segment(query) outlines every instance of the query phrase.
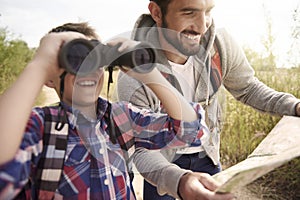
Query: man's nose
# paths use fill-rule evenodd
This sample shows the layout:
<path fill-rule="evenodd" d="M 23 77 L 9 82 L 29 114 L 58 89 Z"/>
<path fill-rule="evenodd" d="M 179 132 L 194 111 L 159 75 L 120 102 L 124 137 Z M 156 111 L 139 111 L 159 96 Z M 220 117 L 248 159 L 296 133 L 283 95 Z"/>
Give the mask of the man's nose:
<path fill-rule="evenodd" d="M 211 21 L 210 16 L 206 15 L 206 13 L 204 12 L 200 12 L 198 16 L 196 21 L 195 22 L 195 26 L 196 30 L 194 30 L 198 32 L 202 35 L 207 31 L 209 26 L 210 26 Z"/>

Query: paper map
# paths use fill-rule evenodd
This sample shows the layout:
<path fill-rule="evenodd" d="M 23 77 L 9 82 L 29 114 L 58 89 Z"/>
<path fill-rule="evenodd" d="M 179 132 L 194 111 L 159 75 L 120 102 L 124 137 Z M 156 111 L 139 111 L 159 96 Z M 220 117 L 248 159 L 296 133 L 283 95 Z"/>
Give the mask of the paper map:
<path fill-rule="evenodd" d="M 264 139 L 250 155 L 243 161 L 235 165 L 230 167 L 219 173 L 213 176 L 214 178 L 222 184 L 215 192 L 232 192 L 236 191 L 240 188 L 248 184 L 278 167 L 291 160 L 295 158 L 300 156 L 300 118 L 298 117 L 284 116 L 268 135 Z"/>

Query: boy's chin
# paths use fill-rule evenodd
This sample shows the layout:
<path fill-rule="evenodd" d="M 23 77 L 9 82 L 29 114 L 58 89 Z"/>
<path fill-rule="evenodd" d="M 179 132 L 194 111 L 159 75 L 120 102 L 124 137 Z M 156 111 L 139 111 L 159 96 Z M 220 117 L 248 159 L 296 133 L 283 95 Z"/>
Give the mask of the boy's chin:
<path fill-rule="evenodd" d="M 94 106 L 96 104 L 97 100 L 97 97 L 96 99 L 86 100 L 88 99 L 80 100 L 73 100 L 72 105 L 74 107 L 81 107 Z"/>

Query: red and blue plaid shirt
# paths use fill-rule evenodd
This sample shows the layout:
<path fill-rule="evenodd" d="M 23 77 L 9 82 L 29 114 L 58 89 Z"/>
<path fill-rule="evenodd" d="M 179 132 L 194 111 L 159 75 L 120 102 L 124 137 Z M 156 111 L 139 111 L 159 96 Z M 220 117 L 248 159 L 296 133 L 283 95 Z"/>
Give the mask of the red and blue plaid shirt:
<path fill-rule="evenodd" d="M 208 133 L 203 117 L 203 110 L 199 104 L 192 104 L 198 115 L 198 120 L 190 123 L 180 121 L 172 119 L 166 115 L 154 113 L 148 110 L 142 110 L 136 108 L 130 104 L 122 102 L 113 103 L 111 113 L 113 118 L 121 133 L 122 140 L 125 144 L 112 143 L 109 137 L 107 122 L 103 116 L 107 108 L 108 102 L 99 97 L 97 108 L 97 120 L 90 120 L 82 116 L 78 111 L 66 106 L 69 125 L 68 135 L 68 141 L 62 175 L 57 189 L 55 195 L 64 199 L 115 199 L 122 200 L 135 198 L 129 176 L 124 153 L 120 146 L 133 141 L 133 145 L 129 146 L 127 153 L 129 157 L 133 154 L 135 147 L 144 147 L 150 149 L 168 148 L 178 146 L 197 145 L 201 145 L 200 138 L 203 135 Z M 14 159 L 0 167 L 0 199 L 12 199 L 19 193 L 29 180 L 33 180 L 38 162 L 43 148 L 43 143 L 42 141 L 44 129 L 45 115 L 42 108 L 35 108 L 32 112 L 20 147 Z M 89 126 L 84 126 L 85 122 L 89 122 Z"/>

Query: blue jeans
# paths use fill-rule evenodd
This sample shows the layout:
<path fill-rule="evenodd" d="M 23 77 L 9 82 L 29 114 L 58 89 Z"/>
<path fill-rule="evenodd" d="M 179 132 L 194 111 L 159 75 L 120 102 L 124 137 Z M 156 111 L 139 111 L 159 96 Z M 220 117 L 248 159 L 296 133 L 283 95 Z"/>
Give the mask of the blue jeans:
<path fill-rule="evenodd" d="M 211 159 L 207 156 L 200 152 L 201 153 L 187 154 L 183 154 L 179 156 L 179 158 L 174 161 L 174 165 L 175 164 L 184 169 L 189 169 L 195 172 L 204 172 L 213 175 L 221 171 L 221 169 L 220 165 L 214 165 Z M 145 180 L 144 185 L 143 200 L 174 200 L 176 199 L 172 197 L 168 195 L 166 195 L 161 196 L 157 193 L 157 189 L 153 185 L 149 183 Z"/>

